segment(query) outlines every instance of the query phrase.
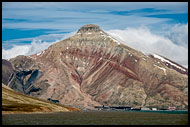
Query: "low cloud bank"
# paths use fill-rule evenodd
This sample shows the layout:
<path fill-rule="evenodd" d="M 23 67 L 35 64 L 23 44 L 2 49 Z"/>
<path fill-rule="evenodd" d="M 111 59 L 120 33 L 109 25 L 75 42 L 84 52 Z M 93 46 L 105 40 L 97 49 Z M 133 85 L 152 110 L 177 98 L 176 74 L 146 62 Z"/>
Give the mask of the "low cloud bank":
<path fill-rule="evenodd" d="M 76 32 L 73 32 L 69 33 L 61 35 L 54 34 L 44 35 L 37 37 L 33 38 L 34 39 L 33 40 L 30 44 L 22 45 L 13 45 L 13 47 L 9 49 L 2 49 L 2 58 L 5 59 L 9 59 L 15 57 L 19 55 L 24 55 L 26 56 L 39 53 L 46 49 L 51 45 L 62 40 L 66 39 L 66 38 L 71 36 Z M 23 39 L 17 39 L 12 41 L 12 42 L 23 41 L 28 41 L 32 39 L 32 38 L 25 38 Z M 56 40 L 54 41 L 49 41 L 50 40 Z M 49 40 L 48 39 L 49 37 Z"/>
<path fill-rule="evenodd" d="M 125 44 L 133 48 L 143 52 L 146 53 L 154 53 L 159 54 L 168 58 L 174 61 L 187 68 L 188 68 L 188 25 L 186 24 L 184 25 L 183 23 L 182 25 L 178 24 L 173 27 L 172 28 L 168 33 L 168 36 L 166 37 L 152 33 L 149 28 L 145 27 L 145 26 L 137 28 L 127 28 L 123 30 L 116 30 L 118 29 L 106 31 L 108 33 Z"/>
<path fill-rule="evenodd" d="M 3 58 L 3 59 L 7 59 L 15 57 L 19 55 L 27 55 L 25 56 L 38 53 L 44 50 L 49 47 L 52 43 L 53 43 L 55 42 L 50 43 L 44 42 L 39 41 L 41 40 L 33 40 L 31 44 L 27 45 L 18 45 L 20 46 L 15 45 L 10 49 L 5 50 L 5 49 L 2 50 Z"/>

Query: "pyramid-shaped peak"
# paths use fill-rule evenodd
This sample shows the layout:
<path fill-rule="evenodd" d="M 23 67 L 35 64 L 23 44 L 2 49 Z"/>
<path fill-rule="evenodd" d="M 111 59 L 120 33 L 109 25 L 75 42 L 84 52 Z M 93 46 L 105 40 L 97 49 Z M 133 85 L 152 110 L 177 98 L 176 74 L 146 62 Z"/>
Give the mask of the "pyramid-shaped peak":
<path fill-rule="evenodd" d="M 98 25 L 94 24 L 89 24 L 82 26 L 78 31 L 77 33 L 81 32 L 94 31 L 95 32 L 102 31 Z"/>

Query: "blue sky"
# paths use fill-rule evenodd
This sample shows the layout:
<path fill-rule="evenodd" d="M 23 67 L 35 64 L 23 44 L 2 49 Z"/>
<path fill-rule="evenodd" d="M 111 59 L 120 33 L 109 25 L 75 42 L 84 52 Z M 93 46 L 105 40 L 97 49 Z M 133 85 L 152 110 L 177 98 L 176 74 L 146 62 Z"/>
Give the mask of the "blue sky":
<path fill-rule="evenodd" d="M 165 37 L 171 37 L 171 30 L 177 27 L 188 29 L 182 26 L 188 24 L 188 2 L 122 2 L 2 2 L 2 45 L 3 51 L 7 51 L 16 46 L 20 46 L 32 44 L 34 40 L 39 40 L 50 44 L 55 41 L 63 39 L 69 36 L 74 34 L 80 27 L 86 24 L 98 24 L 102 29 L 106 31 L 119 30 L 125 30 L 128 28 L 140 29 L 139 28 L 145 27 L 153 34 Z M 174 44 L 180 45 L 180 42 L 170 38 Z M 187 46 L 187 41 L 181 42 L 183 46 Z"/>

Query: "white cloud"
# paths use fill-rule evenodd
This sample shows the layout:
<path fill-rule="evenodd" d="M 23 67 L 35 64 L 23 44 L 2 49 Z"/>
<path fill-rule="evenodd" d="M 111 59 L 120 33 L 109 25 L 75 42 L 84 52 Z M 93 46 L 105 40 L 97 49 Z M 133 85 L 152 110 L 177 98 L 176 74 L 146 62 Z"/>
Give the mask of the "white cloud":
<path fill-rule="evenodd" d="M 148 2 L 3 2 L 2 7 L 3 5 L 3 9 L 25 9 L 47 9 L 54 10 L 58 8 L 59 9 L 67 9 L 83 10 L 81 9 L 88 10 L 97 10 L 95 9 L 102 10 L 124 10 L 130 10 L 146 8 L 150 8 L 150 7 L 158 9 L 165 9 L 175 11 L 183 11 L 187 12 L 188 10 L 188 2 Z"/>
<path fill-rule="evenodd" d="M 3 59 L 7 59 L 15 57 L 19 55 L 27 55 L 25 56 L 37 53 L 42 51 L 49 47 L 50 43 L 51 44 L 53 43 L 42 42 L 34 40 L 31 44 L 27 45 L 14 45 L 13 48 L 5 50 L 6 49 L 2 49 L 2 57 Z"/>
<path fill-rule="evenodd" d="M 2 58 L 5 59 L 9 59 L 15 57 L 19 55 L 24 55 L 26 56 L 34 54 L 41 52 L 46 49 L 51 45 L 55 43 L 61 41 L 59 40 L 63 40 L 68 37 L 73 35 L 73 34 L 77 32 L 70 32 L 72 33 L 65 34 L 61 36 L 56 34 L 42 35 L 38 37 L 33 38 L 33 39 L 33 40 L 30 44 L 26 45 L 13 45 L 13 47 L 9 49 L 2 49 Z M 32 38 L 23 38 L 25 39 L 18 39 L 12 40 L 16 42 L 18 41 L 22 41 L 31 40 Z M 51 36 L 52 38 L 53 36 L 55 41 L 47 42 L 46 41 L 51 38 L 52 40 Z"/>
<path fill-rule="evenodd" d="M 146 2 L 147 3 L 141 2 L 134 2 L 136 3 L 130 2 L 78 2 L 40 2 L 42 3 L 34 2 L 23 2 L 19 3 L 9 2 L 3 2 L 2 18 L 3 20 L 2 25 L 3 29 L 49 29 L 71 31 L 75 30 L 83 25 L 91 23 L 100 25 L 103 29 L 114 29 L 118 28 L 120 29 L 127 26 L 138 26 L 139 24 L 152 25 L 158 26 L 158 24 L 169 23 L 167 22 L 173 19 L 165 18 L 144 17 L 144 14 L 137 12 L 132 15 L 122 15 L 110 13 L 116 11 L 123 11 L 136 10 L 146 8 L 152 8 L 156 10 L 163 9 L 168 10 L 161 13 L 167 14 L 165 13 L 170 13 L 174 14 L 188 11 L 187 7 L 187 3 L 177 3 L 173 2 L 168 3 L 166 2 L 162 3 Z M 146 14 L 157 14 L 161 12 L 153 11 Z"/>
<path fill-rule="evenodd" d="M 182 40 L 187 40 L 187 36 L 188 37 L 185 32 L 183 30 L 175 31 L 176 29 L 174 25 L 174 31 L 178 33 L 175 38 L 173 36 L 173 40 L 169 38 L 159 35 L 153 34 L 147 27 L 143 26 L 142 27 L 136 28 L 127 28 L 123 30 L 110 30 L 106 32 L 108 33 L 117 39 L 129 46 L 140 51 L 147 53 L 156 53 L 166 57 L 180 64 L 185 67 L 188 67 L 188 47 L 183 47 L 185 46 L 181 45 L 180 46 L 181 42 L 179 42 L 176 44 L 174 43 L 174 39 L 175 41 Z M 184 26 L 179 26 L 182 27 Z"/>
<path fill-rule="evenodd" d="M 162 18 L 146 17 L 133 15 L 127 16 L 108 14 L 110 13 L 105 13 L 103 14 L 78 11 L 77 12 L 71 11 L 63 11 L 55 10 L 57 11 L 41 10 L 27 10 L 23 12 L 22 10 L 15 10 L 14 13 L 11 11 L 7 11 L 3 12 L 4 16 L 3 15 L 4 22 L 2 22 L 2 27 L 8 29 L 50 29 L 59 30 L 72 31 L 77 29 L 86 24 L 97 24 L 101 26 L 102 28 L 106 29 L 110 29 L 121 28 L 124 26 L 137 26 L 140 24 L 151 25 L 155 25 L 164 23 L 169 21 L 172 19 Z M 6 21 L 6 18 L 14 19 L 19 21 L 21 19 L 25 21 L 20 22 Z"/>
<path fill-rule="evenodd" d="M 169 39 L 170 39 L 176 44 L 181 45 L 185 47 L 189 46 L 188 45 L 188 24 L 181 24 L 183 25 L 179 24 L 177 24 L 170 30 L 169 35 Z"/>

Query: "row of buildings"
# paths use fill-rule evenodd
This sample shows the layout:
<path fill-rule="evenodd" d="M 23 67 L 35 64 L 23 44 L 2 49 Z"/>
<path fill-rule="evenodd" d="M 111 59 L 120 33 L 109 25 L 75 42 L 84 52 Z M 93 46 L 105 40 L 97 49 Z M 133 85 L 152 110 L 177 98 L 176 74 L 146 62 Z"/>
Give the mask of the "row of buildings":
<path fill-rule="evenodd" d="M 162 108 L 163 109 L 151 108 L 141 108 L 143 107 L 137 108 L 133 108 L 129 106 L 106 106 L 102 105 L 104 106 L 96 106 L 93 108 L 100 110 L 121 110 L 130 111 L 128 110 L 135 111 L 140 111 L 140 110 L 144 111 L 153 110 L 151 111 L 163 110 L 167 110 L 172 111 L 177 109 L 174 107 L 170 107 L 166 109 Z"/>

